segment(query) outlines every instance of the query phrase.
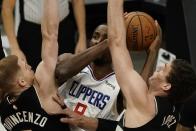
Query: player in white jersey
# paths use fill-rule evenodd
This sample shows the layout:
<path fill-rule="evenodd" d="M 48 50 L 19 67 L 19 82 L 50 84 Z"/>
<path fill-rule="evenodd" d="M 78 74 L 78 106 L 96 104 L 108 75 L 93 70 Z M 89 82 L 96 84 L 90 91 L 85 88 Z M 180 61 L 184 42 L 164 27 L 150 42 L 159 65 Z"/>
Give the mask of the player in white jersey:
<path fill-rule="evenodd" d="M 70 79 L 60 88 L 61 90 L 61 95 L 65 97 L 65 102 L 68 107 L 72 109 L 76 112 L 82 115 L 102 118 L 111 119 L 115 120 L 116 119 L 118 115 L 116 105 L 116 100 L 120 89 L 115 76 L 114 72 L 112 72 L 107 75 L 98 81 L 95 77 L 92 69 L 91 66 L 87 66 L 79 73 L 75 76 Z"/>
<path fill-rule="evenodd" d="M 62 58 L 57 66 L 56 76 L 58 77 L 58 83 L 61 84 L 66 81 L 59 90 L 61 95 L 65 97 L 65 104 L 70 108 L 79 114 L 83 114 L 90 117 L 96 117 L 115 120 L 119 114 L 118 115 L 117 108 L 117 97 L 119 93 L 119 86 L 116 79 L 113 71 L 110 53 L 107 51 L 101 55 L 96 56 L 96 59 L 92 62 L 79 73 L 72 78 L 68 79 L 66 73 L 61 73 L 67 71 L 65 70 L 73 69 L 73 67 L 68 67 L 62 65 L 66 63 L 71 63 L 66 60 L 66 57 Z M 101 25 L 96 28 L 93 34 L 93 36 L 90 42 L 90 46 L 94 46 L 107 39 L 107 25 Z M 150 51 L 148 58 L 144 66 L 142 73 L 144 80 L 147 80 L 148 76 L 149 76 L 153 69 L 153 64 L 147 64 L 155 61 L 156 55 Z M 154 51 L 158 51 L 159 45 L 158 43 Z M 119 103 L 123 106 L 122 99 Z M 90 56 L 85 58 L 85 59 L 89 59 Z M 81 64 L 83 61 L 81 58 Z M 78 64 L 75 65 L 79 66 L 79 62 Z"/>
<path fill-rule="evenodd" d="M 61 86 L 60 90 L 59 90 L 61 95 L 65 97 L 65 101 L 64 101 L 67 106 L 79 114 L 91 117 L 96 117 L 115 120 L 117 118 L 118 114 L 116 105 L 117 101 L 117 97 L 119 93 L 120 89 L 115 77 L 112 67 L 111 57 L 110 56 L 109 51 L 107 51 L 102 54 L 98 56 L 96 56 L 96 59 L 75 76 L 69 79 Z M 107 38 L 107 26 L 105 25 L 101 25 L 96 28 L 96 29 L 93 34 L 93 36 L 90 42 L 90 46 L 92 46 L 96 45 Z M 74 131 L 79 130 L 81 129 L 73 128 Z"/>

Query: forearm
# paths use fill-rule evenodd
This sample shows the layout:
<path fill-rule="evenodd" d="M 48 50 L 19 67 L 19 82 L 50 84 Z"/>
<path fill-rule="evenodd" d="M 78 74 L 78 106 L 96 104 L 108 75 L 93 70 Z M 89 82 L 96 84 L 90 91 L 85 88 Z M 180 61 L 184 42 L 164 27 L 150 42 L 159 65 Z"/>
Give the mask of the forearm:
<path fill-rule="evenodd" d="M 4 29 L 9 41 L 11 51 L 12 50 L 19 49 L 18 43 L 16 38 L 14 24 L 14 14 L 13 16 L 14 11 L 12 10 L 14 10 L 15 0 L 3 0 L 2 7 L 2 18 Z"/>
<path fill-rule="evenodd" d="M 85 26 L 86 22 L 86 18 L 85 5 L 84 0 L 72 0 L 72 3 L 74 14 L 76 21 L 77 26 L 79 34 L 79 37 L 83 39 L 86 39 L 86 30 Z"/>
<path fill-rule="evenodd" d="M 57 60 L 58 52 L 58 42 L 57 44 L 58 34 L 59 19 L 58 1 L 56 0 L 44 0 L 44 4 L 42 20 L 41 25 L 43 42 L 42 43 L 42 60 L 48 63 L 49 65 L 50 61 L 52 61 Z"/>
<path fill-rule="evenodd" d="M 0 33 L 0 59 L 4 58 L 5 56 L 2 45 L 1 34 L 1 30 Z M 1 90 L 0 93 L 1 94 Z M 1 96 L 2 95 L 0 95 L 0 96 Z"/>
<path fill-rule="evenodd" d="M 89 117 L 82 116 L 80 120 L 78 125 L 77 126 L 87 131 L 96 131 L 98 126 L 98 119 Z"/>
<path fill-rule="evenodd" d="M 119 47 L 126 46 L 126 43 L 124 41 L 126 35 L 125 31 L 125 27 L 123 15 L 123 0 L 116 0 L 112 1 L 108 1 L 108 31 L 109 45 L 112 46 L 112 45 L 115 46 Z M 119 19 L 114 19 L 114 17 L 117 18 Z"/>
<path fill-rule="evenodd" d="M 94 60 L 96 59 L 96 57 L 103 53 L 103 52 L 107 50 L 108 44 L 107 45 L 107 40 L 106 40 L 101 43 L 89 48 L 78 54 L 75 54 L 68 58 L 62 60 L 58 62 L 57 67 L 56 65 L 56 70 L 55 74 L 57 81 L 58 84 L 60 85 L 64 83 L 68 78 L 70 78 L 75 75 Z"/>
<path fill-rule="evenodd" d="M 108 33 L 109 45 L 110 51 L 112 55 L 113 65 L 118 65 L 119 62 L 123 62 L 124 64 L 125 60 L 124 61 L 123 59 L 128 59 L 126 61 L 128 60 L 128 62 L 127 62 L 132 69 L 133 69 L 133 66 L 131 58 L 129 54 L 129 52 L 127 48 L 126 41 L 126 37 L 125 24 L 123 14 L 123 0 L 113 0 L 115 1 L 109 0 L 108 3 Z M 122 58 L 123 57 L 124 58 L 117 60 L 117 59 L 119 52 Z M 117 70 L 116 72 L 118 72 Z M 120 70 L 120 67 L 119 68 Z"/>
<path fill-rule="evenodd" d="M 150 51 L 148 55 L 142 70 L 141 75 L 143 79 L 147 82 L 149 77 L 152 75 L 154 67 L 154 65 L 156 61 L 158 51 L 152 50 L 154 51 Z"/>

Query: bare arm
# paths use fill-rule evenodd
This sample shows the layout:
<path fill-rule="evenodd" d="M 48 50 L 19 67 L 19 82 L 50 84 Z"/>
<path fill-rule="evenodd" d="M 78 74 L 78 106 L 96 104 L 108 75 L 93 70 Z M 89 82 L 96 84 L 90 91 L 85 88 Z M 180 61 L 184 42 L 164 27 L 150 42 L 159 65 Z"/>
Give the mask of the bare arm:
<path fill-rule="evenodd" d="M 105 40 L 101 42 L 101 43 L 89 48 L 85 50 L 80 53 L 76 54 L 68 54 L 66 53 L 59 56 L 55 74 L 58 85 L 60 85 L 64 83 L 68 78 L 70 78 L 75 75 L 80 71 L 92 61 L 98 56 L 106 50 L 108 46 L 107 42 L 109 41 Z"/>
<path fill-rule="evenodd" d="M 145 82 L 141 76 L 134 70 L 133 64 L 127 48 L 126 41 L 126 36 L 123 13 L 123 0 L 109 0 L 108 5 L 108 28 L 109 46 L 112 58 L 115 73 L 116 73 L 117 80 L 119 84 L 127 102 L 127 108 L 131 107 L 132 108 L 144 107 L 146 105 L 147 101 L 147 86 Z"/>
<path fill-rule="evenodd" d="M 2 17 L 4 29 L 9 41 L 11 52 L 13 55 L 17 55 L 20 58 L 26 61 L 26 58 L 22 51 L 21 51 L 19 46 L 18 43 L 15 33 L 14 22 L 14 14 L 13 16 L 15 4 L 16 1 L 14 0 L 3 0 L 2 7 Z"/>
<path fill-rule="evenodd" d="M 177 131 L 192 131 L 192 129 L 188 127 L 186 127 L 180 124 L 178 124 L 176 130 Z"/>
<path fill-rule="evenodd" d="M 68 108 L 67 108 L 62 111 L 58 113 L 65 115 L 66 117 L 60 119 L 61 122 L 63 123 L 67 123 L 71 125 L 79 127 L 87 131 L 96 131 L 96 130 L 98 126 L 98 119 L 84 116 L 85 115 L 80 115 L 76 113 L 73 111 L 72 111 Z"/>
<path fill-rule="evenodd" d="M 3 49 L 3 47 L 1 37 L 1 30 L 0 32 L 0 59 L 4 58 L 5 56 Z"/>
<path fill-rule="evenodd" d="M 1 36 L 1 30 L 0 32 L 0 60 L 5 57 L 3 50 Z M 0 87 L 0 103 L 3 98 L 4 94 L 4 93 L 2 89 Z"/>
<path fill-rule="evenodd" d="M 79 38 L 76 46 L 75 53 L 78 53 L 84 50 L 85 48 L 86 50 L 86 28 L 85 23 L 86 25 L 86 19 L 85 4 L 85 0 L 72 0 L 72 3 L 74 14 L 76 21 L 77 27 L 79 34 Z"/>
<path fill-rule="evenodd" d="M 54 102 L 55 102 L 61 107 L 63 107 L 62 110 L 57 113 L 53 114 L 56 115 L 60 115 L 62 116 L 60 120 L 63 123 L 67 123 L 71 125 L 79 127 L 87 131 L 96 131 L 96 130 L 98 126 L 98 119 L 84 116 L 85 115 L 80 115 L 73 111 L 68 108 L 63 108 L 66 107 L 66 106 L 63 100 L 64 98 L 61 97 L 57 95 L 52 97 Z"/>
<path fill-rule="evenodd" d="M 44 6 L 42 20 L 41 24 L 42 38 L 43 38 L 42 45 L 42 51 L 41 53 L 42 61 L 38 66 L 36 72 L 36 77 L 38 82 L 40 86 L 40 88 L 44 88 L 43 89 L 42 91 L 48 95 L 48 93 L 53 93 L 54 90 L 56 90 L 55 87 L 55 83 L 54 74 L 57 61 L 58 53 L 58 41 L 57 43 L 58 31 L 59 22 L 58 11 L 58 4 L 57 0 L 44 0 Z"/>
<path fill-rule="evenodd" d="M 155 39 L 149 48 L 147 52 L 148 55 L 144 65 L 143 69 L 141 73 L 141 75 L 146 82 L 148 82 L 148 78 L 152 75 L 155 62 L 156 62 L 157 55 L 161 44 L 162 38 L 162 32 L 160 27 L 158 23 L 156 22 L 158 21 L 155 22 L 157 30 L 157 35 Z"/>

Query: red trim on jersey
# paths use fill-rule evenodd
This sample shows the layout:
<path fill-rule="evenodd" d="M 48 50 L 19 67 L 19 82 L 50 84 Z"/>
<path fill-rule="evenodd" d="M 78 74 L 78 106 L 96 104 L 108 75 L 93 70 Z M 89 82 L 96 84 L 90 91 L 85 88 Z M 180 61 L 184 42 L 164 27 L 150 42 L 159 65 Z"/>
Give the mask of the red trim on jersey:
<path fill-rule="evenodd" d="M 79 102 L 78 102 L 75 108 L 74 112 L 79 113 L 77 114 L 83 115 L 87 108 L 87 105 L 83 104 Z"/>

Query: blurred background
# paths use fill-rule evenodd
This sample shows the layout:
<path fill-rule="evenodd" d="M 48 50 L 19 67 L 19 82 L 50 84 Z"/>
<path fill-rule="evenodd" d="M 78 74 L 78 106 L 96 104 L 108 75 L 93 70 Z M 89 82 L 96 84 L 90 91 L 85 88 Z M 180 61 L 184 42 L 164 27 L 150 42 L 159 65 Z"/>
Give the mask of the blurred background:
<path fill-rule="evenodd" d="M 124 7 L 125 11 L 129 12 L 132 11 L 143 11 L 151 15 L 154 19 L 158 20 L 162 28 L 163 32 L 163 48 L 175 54 L 177 58 L 185 59 L 190 62 L 193 66 L 196 71 L 196 35 L 195 37 L 196 31 L 196 0 L 126 0 Z M 87 38 L 90 39 L 93 31 L 98 25 L 103 23 L 107 23 L 107 0 L 86 0 L 86 22 Z M 147 53 L 139 53 L 135 52 L 133 55 L 135 63 L 136 69 L 140 70 L 143 64 L 146 54 Z M 2 24 L 2 20 L 0 16 L 0 28 L 2 36 L 4 50 L 9 54 L 9 45 L 4 32 Z M 16 25 L 19 20 L 20 19 L 16 18 Z M 1 9 L 2 0 L 0 0 L 0 7 Z M 3 130 L 0 124 L 0 131 L 4 131 Z M 72 11 L 69 15 L 73 15 Z"/>
<path fill-rule="evenodd" d="M 128 12 L 137 10 L 142 11 L 148 13 L 152 16 L 159 21 L 163 31 L 163 42 L 164 40 L 163 48 L 164 48 L 173 53 L 179 58 L 185 59 L 192 63 L 196 71 L 196 37 L 194 37 L 196 33 L 196 14 L 193 12 L 196 12 L 196 0 L 126 0 L 124 9 Z M 86 0 L 86 19 L 87 39 L 91 38 L 92 33 L 97 25 L 104 23 L 107 23 L 107 0 Z M 9 51 L 9 47 L 6 42 L 3 42 L 5 49 Z M 4 33 L 2 27 L 2 21 L 0 18 L 0 28 L 4 37 Z M 137 55 L 136 56 L 138 60 L 142 59 L 143 55 L 141 57 Z M 3 37 L 3 41 L 6 41 L 6 38 Z M 1 6 L 2 0 L 0 2 L 0 8 Z"/>

